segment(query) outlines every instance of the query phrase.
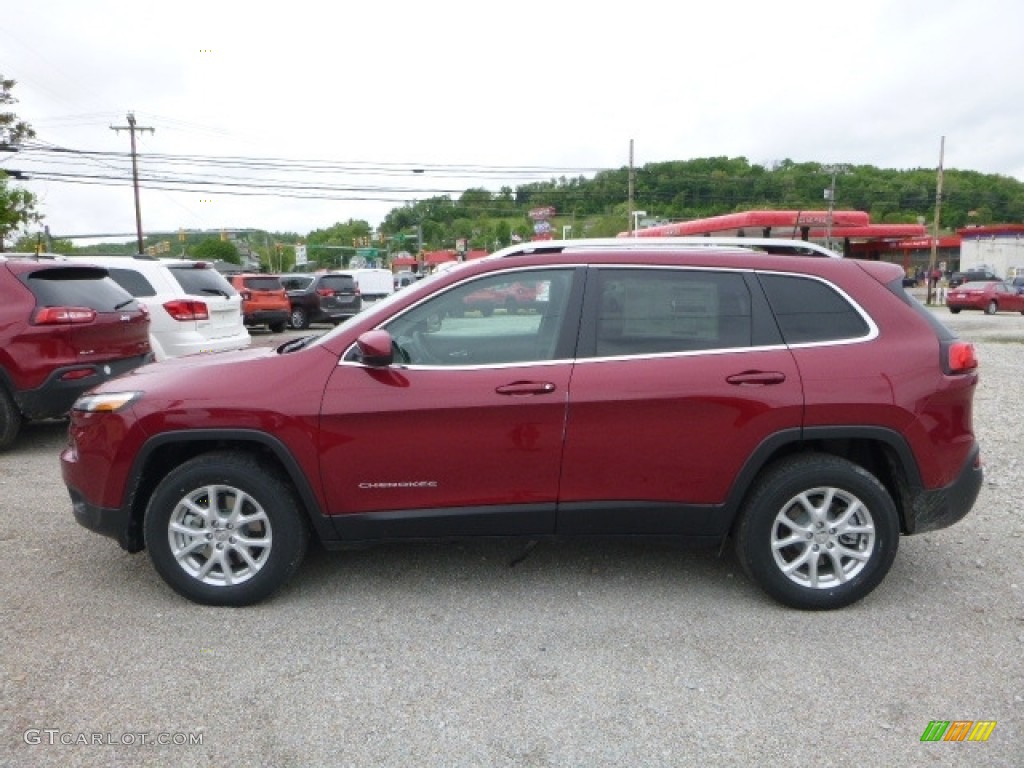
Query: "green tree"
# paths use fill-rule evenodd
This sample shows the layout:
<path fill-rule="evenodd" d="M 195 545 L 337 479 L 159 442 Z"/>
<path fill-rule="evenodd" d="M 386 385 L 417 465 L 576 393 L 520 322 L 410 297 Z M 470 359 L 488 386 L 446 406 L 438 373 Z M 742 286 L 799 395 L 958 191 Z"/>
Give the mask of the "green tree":
<path fill-rule="evenodd" d="M 207 238 L 189 249 L 189 254 L 196 259 L 211 261 L 223 261 L 235 264 L 240 264 L 240 257 L 238 249 L 232 241 Z"/>
<path fill-rule="evenodd" d="M 24 141 L 35 137 L 35 132 L 28 123 L 21 120 L 12 112 L 0 111 L 0 145 L 7 145 L 15 147 Z M 0 107 L 17 103 L 11 92 L 16 83 L 15 79 L 6 79 L 0 74 Z"/>
<path fill-rule="evenodd" d="M 44 253 L 70 254 L 76 251 L 72 240 L 62 239 L 53 239 L 48 243 L 47 238 L 41 231 L 31 234 L 27 234 L 19 238 L 14 244 L 13 251 L 24 253 L 36 252 L 37 248 L 41 248 Z"/>
<path fill-rule="evenodd" d="M 8 237 L 26 228 L 31 224 L 39 222 L 43 218 L 35 211 L 36 199 L 34 195 L 25 189 L 8 186 L 6 174 L 0 171 L 0 253 L 5 250 L 4 244 Z"/>
<path fill-rule="evenodd" d="M 0 252 L 4 252 L 4 242 L 11 235 L 25 228 L 30 224 L 40 221 L 41 217 L 36 211 L 36 197 L 26 190 L 9 186 L 7 182 L 7 175 L 0 171 Z M 34 137 L 35 133 L 29 124 L 19 119 L 15 113 L 1 109 L 6 106 L 17 103 L 11 92 L 16 82 L 0 75 L 0 134 L 0 151 L 16 151 L 19 144 Z"/>

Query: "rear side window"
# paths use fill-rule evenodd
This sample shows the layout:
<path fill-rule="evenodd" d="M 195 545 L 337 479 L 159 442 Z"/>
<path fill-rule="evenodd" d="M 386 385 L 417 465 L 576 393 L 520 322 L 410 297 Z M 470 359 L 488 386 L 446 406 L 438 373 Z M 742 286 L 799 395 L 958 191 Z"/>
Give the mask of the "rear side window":
<path fill-rule="evenodd" d="M 54 307 L 66 306 L 87 307 L 98 312 L 105 312 L 138 307 L 133 297 L 109 277 L 105 270 L 88 267 L 70 267 L 66 268 L 40 270 L 29 274 L 26 283 L 36 298 L 37 306 Z"/>
<path fill-rule="evenodd" d="M 750 293 L 743 278 L 739 273 L 653 269 L 602 269 L 597 272 L 599 305 L 597 309 L 595 355 L 600 356 L 635 355 L 746 347 L 750 346 L 752 327 Z"/>
<path fill-rule="evenodd" d="M 266 276 L 259 276 L 257 277 L 247 277 L 243 278 L 243 283 L 245 287 L 251 290 L 268 291 L 278 291 L 282 290 L 282 285 L 280 279 L 276 277 Z"/>
<path fill-rule="evenodd" d="M 837 291 L 826 283 L 814 279 L 792 275 L 776 275 L 760 274 L 759 277 L 786 343 L 790 344 L 832 341 L 859 338 L 868 334 L 871 330 L 862 315 Z"/>
<path fill-rule="evenodd" d="M 325 275 L 319 283 L 319 287 L 329 289 L 338 292 L 355 292 L 356 288 L 356 284 L 354 278 L 348 275 Z"/>
<path fill-rule="evenodd" d="M 187 295 L 210 295 L 233 296 L 236 292 L 229 282 L 218 272 L 211 268 L 201 268 L 189 266 L 176 266 L 170 267 L 170 271 Z"/>
<path fill-rule="evenodd" d="M 137 271 L 113 267 L 108 269 L 111 277 L 123 288 L 136 297 L 150 297 L 155 295 L 156 291 L 152 285 L 146 277 Z"/>

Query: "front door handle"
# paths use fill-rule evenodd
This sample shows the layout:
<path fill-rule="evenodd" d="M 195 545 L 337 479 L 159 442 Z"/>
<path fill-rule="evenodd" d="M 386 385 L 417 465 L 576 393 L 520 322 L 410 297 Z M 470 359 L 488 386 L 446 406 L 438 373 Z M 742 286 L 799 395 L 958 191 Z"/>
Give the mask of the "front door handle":
<path fill-rule="evenodd" d="M 545 394 L 549 394 L 555 391 L 555 384 L 550 382 L 539 382 L 521 381 L 499 386 L 495 390 L 498 394 L 518 396 Z"/>

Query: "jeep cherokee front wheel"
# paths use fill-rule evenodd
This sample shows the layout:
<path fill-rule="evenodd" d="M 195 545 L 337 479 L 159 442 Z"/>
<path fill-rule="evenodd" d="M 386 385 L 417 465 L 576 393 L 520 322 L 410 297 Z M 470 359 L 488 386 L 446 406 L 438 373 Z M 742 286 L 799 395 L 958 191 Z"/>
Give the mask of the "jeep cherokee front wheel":
<path fill-rule="evenodd" d="M 160 576 L 178 593 L 200 604 L 239 606 L 261 601 L 282 585 L 298 567 L 307 549 L 309 531 L 288 484 L 272 469 L 241 453 L 219 452 L 198 456 L 171 471 L 160 483 L 151 497 L 145 516 L 145 538 L 150 557 Z"/>
<path fill-rule="evenodd" d="M 787 458 L 767 470 L 755 485 L 743 509 L 736 537 L 737 555 L 747 575 L 767 593 L 788 606 L 803 609 L 830 609 L 844 607 L 865 597 L 882 581 L 892 565 L 898 546 L 899 526 L 897 509 L 883 485 L 870 472 L 842 458 L 819 453 Z"/>

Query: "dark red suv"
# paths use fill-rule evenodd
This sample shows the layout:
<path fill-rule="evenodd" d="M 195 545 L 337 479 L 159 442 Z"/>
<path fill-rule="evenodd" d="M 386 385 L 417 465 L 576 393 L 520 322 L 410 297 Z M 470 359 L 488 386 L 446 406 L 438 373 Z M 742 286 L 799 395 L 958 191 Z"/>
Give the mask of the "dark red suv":
<path fill-rule="evenodd" d="M 75 399 L 88 389 L 152 359 L 148 334 L 150 320 L 146 309 L 109 277 L 105 269 L 49 259 L 0 257 L 0 451 L 12 445 L 24 419 L 44 419 L 65 416 Z"/>
<path fill-rule="evenodd" d="M 527 243 L 437 274 L 377 304 L 325 335 L 298 338 L 276 347 L 171 361 L 139 370 L 76 403 L 62 467 L 78 521 L 115 538 L 130 552 L 147 548 L 157 570 L 174 590 L 200 603 L 239 605 L 259 601 L 297 570 L 311 533 L 331 549 L 394 540 L 483 537 L 672 536 L 734 546 L 744 570 L 768 593 L 789 606 L 814 609 L 842 607 L 869 594 L 889 571 L 901 536 L 955 524 L 972 508 L 983 479 L 972 423 L 972 400 L 978 379 L 974 352 L 904 291 L 900 267 L 885 263 L 771 254 L 680 240 L 621 240 Z M 465 313 L 466 297 L 484 290 L 499 294 L 525 282 L 537 287 L 531 308 L 513 313 Z"/>

